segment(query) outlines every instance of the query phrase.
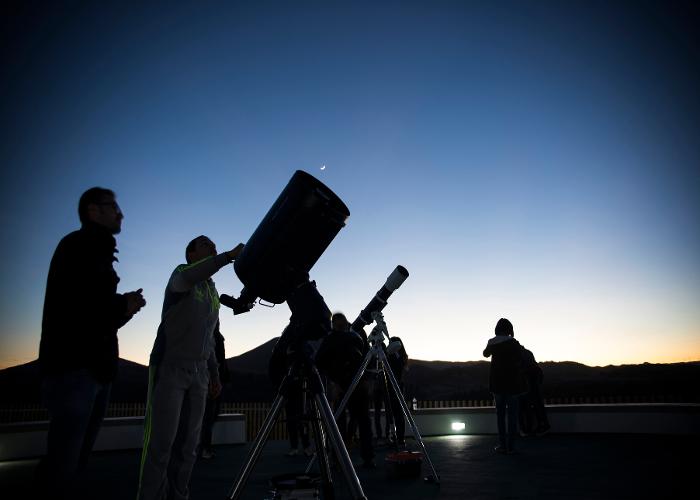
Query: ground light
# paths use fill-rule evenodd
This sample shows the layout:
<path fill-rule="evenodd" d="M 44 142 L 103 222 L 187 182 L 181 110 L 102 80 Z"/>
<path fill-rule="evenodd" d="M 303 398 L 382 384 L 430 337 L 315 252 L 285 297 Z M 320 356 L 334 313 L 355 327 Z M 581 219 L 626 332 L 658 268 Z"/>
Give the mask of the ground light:
<path fill-rule="evenodd" d="M 451 429 L 454 431 L 461 431 L 465 430 L 465 422 L 452 422 L 451 425 Z"/>

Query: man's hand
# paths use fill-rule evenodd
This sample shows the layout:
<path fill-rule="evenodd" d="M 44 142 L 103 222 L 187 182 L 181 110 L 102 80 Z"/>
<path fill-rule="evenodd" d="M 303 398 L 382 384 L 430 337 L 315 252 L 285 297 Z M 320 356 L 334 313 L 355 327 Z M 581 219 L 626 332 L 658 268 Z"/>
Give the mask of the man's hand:
<path fill-rule="evenodd" d="M 136 291 L 128 292 L 123 295 L 126 297 L 126 313 L 128 317 L 130 317 L 137 313 L 140 309 L 146 305 L 146 302 L 142 294 L 143 289 L 140 288 Z"/>
<path fill-rule="evenodd" d="M 222 385 L 219 380 L 218 378 L 216 379 L 210 380 L 209 387 L 209 397 L 210 399 L 214 399 L 218 397 L 221 393 L 222 389 Z"/>
<path fill-rule="evenodd" d="M 226 251 L 227 256 L 230 261 L 234 261 L 238 256 L 240 254 L 244 247 L 244 243 L 239 243 L 235 248 L 227 252 Z"/>

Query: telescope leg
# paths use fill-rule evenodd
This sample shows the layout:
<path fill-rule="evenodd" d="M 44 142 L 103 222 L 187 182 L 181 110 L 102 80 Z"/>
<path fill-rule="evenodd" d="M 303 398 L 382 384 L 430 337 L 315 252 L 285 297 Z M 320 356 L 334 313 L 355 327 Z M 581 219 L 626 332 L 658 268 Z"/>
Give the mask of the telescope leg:
<path fill-rule="evenodd" d="M 439 483 L 440 481 L 439 476 L 430 458 L 412 414 L 411 414 L 395 377 L 389 366 L 386 356 L 382 350 L 378 354 L 380 360 L 384 366 L 384 370 L 390 381 L 404 414 L 412 429 L 417 442 L 421 448 L 426 459 L 432 471 L 432 475 L 427 477 L 425 481 Z"/>
<path fill-rule="evenodd" d="M 338 417 L 342 414 L 354 390 L 357 386 L 369 363 L 374 355 L 371 348 L 366 355 L 364 360 L 347 391 L 345 392 L 344 396 L 335 413 L 334 418 L 334 422 L 336 422 Z M 312 457 L 308 464 L 305 472 L 309 473 L 315 462 L 316 457 Z"/>
<path fill-rule="evenodd" d="M 374 355 L 371 349 L 367 354 L 347 391 L 345 392 L 344 396 L 335 413 L 335 417 L 336 419 L 341 415 L 347 404 L 352 394 L 359 383 L 361 378 L 364 374 L 367 367 Z"/>
<path fill-rule="evenodd" d="M 325 429 L 328 440 L 333 448 L 338 464 L 344 475 L 353 499 L 358 500 L 366 500 L 362 487 L 355 471 L 344 444 L 333 413 L 323 391 L 323 387 L 317 370 L 314 367 L 310 376 L 310 383 L 315 402 Z"/>
<path fill-rule="evenodd" d="M 320 457 L 319 462 L 322 480 L 323 494 L 324 499 L 332 500 L 335 498 L 332 477 L 330 471 L 330 466 L 326 449 L 325 437 L 321 423 L 321 418 L 319 410 L 315 402 L 310 400 L 309 405 L 313 408 L 312 428 L 316 451 L 316 457 Z M 305 472 L 308 474 L 309 470 Z"/>
<path fill-rule="evenodd" d="M 245 462 L 230 492 L 226 498 L 230 500 L 235 500 L 239 498 L 251 472 L 258 460 L 264 446 L 284 404 L 286 398 L 280 392 L 273 402 L 272 407 L 265 420 L 257 436 Z"/>

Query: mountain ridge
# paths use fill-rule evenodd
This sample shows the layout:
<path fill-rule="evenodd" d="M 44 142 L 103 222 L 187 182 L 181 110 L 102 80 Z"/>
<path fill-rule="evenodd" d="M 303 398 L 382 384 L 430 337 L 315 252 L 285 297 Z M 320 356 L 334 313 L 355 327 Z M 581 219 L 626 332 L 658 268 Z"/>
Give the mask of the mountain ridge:
<path fill-rule="evenodd" d="M 539 363 L 545 375 L 543 391 L 546 397 L 609 396 L 647 396 L 670 395 L 691 402 L 700 402 L 700 389 L 695 381 L 700 380 L 700 361 L 673 363 L 651 363 L 599 366 L 593 367 L 573 361 L 547 361 Z M 479 400 L 492 399 L 488 389 L 489 361 L 432 361 L 411 359 L 404 380 L 407 397 L 422 400 Z M 274 397 L 276 389 L 266 375 L 270 355 L 278 336 L 250 350 L 226 360 L 232 375 L 232 382 L 224 387 L 223 400 L 231 402 L 268 401 Z M 3 404 L 27 403 L 35 404 L 41 401 L 41 384 L 38 360 L 0 370 L 0 392 L 3 396 Z M 148 379 L 148 367 L 125 359 L 119 359 L 119 375 L 113 385 L 111 402 L 142 402 L 146 399 Z"/>

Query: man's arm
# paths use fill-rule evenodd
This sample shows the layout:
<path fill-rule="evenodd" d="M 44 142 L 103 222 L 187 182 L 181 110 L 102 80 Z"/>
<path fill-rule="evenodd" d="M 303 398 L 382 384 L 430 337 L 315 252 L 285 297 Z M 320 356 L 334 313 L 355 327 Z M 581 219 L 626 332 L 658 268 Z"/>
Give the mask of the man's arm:
<path fill-rule="evenodd" d="M 234 261 L 245 246 L 239 243 L 234 249 L 214 256 L 203 259 L 195 263 L 181 266 L 179 266 L 171 278 L 169 285 L 171 290 L 178 293 L 186 292 L 192 288 L 198 283 L 207 280 L 220 269 L 226 265 Z"/>
<path fill-rule="evenodd" d="M 195 263 L 178 267 L 178 270 L 172 276 L 169 286 L 172 291 L 180 293 L 188 291 L 198 283 L 208 279 L 220 269 L 231 262 L 228 257 L 228 253 L 225 252 L 215 256 L 207 258 Z"/>

